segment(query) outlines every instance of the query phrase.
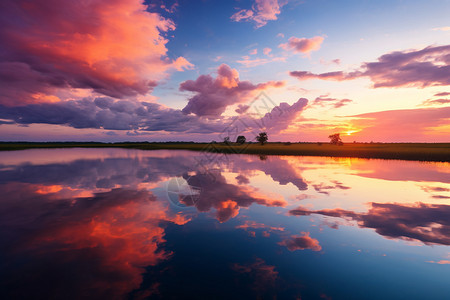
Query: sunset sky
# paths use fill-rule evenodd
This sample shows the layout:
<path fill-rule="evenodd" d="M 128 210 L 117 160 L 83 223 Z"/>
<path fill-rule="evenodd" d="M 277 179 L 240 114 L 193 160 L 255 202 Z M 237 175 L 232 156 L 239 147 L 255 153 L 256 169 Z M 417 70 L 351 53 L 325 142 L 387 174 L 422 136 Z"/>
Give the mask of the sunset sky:
<path fill-rule="evenodd" d="M 190 0 L 163 1 L 119 0 L 2 0 L 0 4 L 0 141 L 203 141 L 220 140 L 226 134 L 242 134 L 252 140 L 258 131 L 268 131 L 270 141 L 326 141 L 329 134 L 341 133 L 344 141 L 416 142 L 450 142 L 450 0 L 366 0 L 339 1 L 327 0 Z"/>

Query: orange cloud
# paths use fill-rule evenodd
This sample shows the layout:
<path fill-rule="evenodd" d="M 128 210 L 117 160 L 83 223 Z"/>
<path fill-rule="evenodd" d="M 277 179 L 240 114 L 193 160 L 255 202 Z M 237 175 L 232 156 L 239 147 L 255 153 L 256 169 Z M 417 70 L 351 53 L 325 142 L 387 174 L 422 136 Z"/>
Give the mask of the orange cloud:
<path fill-rule="evenodd" d="M 0 33 L 2 40 L 2 59 L 0 63 L 0 76 L 10 74 L 6 85 L 1 87 L 3 91 L 0 97 L 0 103 L 11 105 L 34 102 L 39 100 L 30 96 L 37 93 L 54 93 L 58 89 L 70 87 L 90 89 L 109 96 L 120 97 L 148 93 L 170 68 L 180 70 L 193 67 L 186 59 L 181 57 L 173 61 L 167 58 L 166 38 L 160 34 L 176 28 L 173 22 L 147 10 L 147 6 L 139 0 L 121 0 L 65 1 L 47 0 L 27 1 L 23 0 L 13 1 L 6 0 L 2 5 Z"/>
<path fill-rule="evenodd" d="M 81 297 L 87 293 L 96 298 L 119 298 L 140 287 L 145 267 L 154 265 L 168 258 L 171 253 L 162 249 L 161 245 L 165 242 L 164 238 L 165 230 L 161 224 L 168 222 L 181 225 L 190 220 L 178 214 L 170 214 L 165 203 L 157 201 L 153 195 L 147 191 L 116 189 L 102 193 L 96 193 L 93 197 L 61 199 L 52 193 L 48 195 L 36 193 L 26 185 L 22 184 L 20 196 L 11 194 L 1 205 L 12 208 L 16 207 L 18 198 L 25 207 L 19 210 L 15 208 L 17 220 L 3 220 L 11 231 L 21 230 L 20 239 L 9 250 L 8 255 L 32 256 L 33 264 L 21 266 L 20 274 L 30 274 L 30 282 L 24 282 L 34 287 L 51 278 L 55 278 L 55 287 L 46 289 L 46 293 L 58 293 L 57 289 L 62 288 L 68 293 Z M 59 278 L 54 277 L 68 272 L 64 268 L 70 269 L 70 274 Z M 45 298 L 54 298 L 55 294 L 46 294 Z M 17 195 L 17 186 L 12 188 Z M 19 293 L 28 294 L 27 290 Z M 24 280 L 23 275 L 19 279 Z"/>
<path fill-rule="evenodd" d="M 322 43 L 324 39 L 324 37 L 320 36 L 314 36 L 316 37 L 308 38 L 301 38 L 293 37 L 289 38 L 288 42 L 283 44 L 280 44 L 279 47 L 285 50 L 290 50 L 294 52 L 295 53 L 299 53 L 299 52 L 307 54 L 313 51 L 315 51 L 319 50 Z"/>
<path fill-rule="evenodd" d="M 323 248 L 320 245 L 318 240 L 310 237 L 308 232 L 302 232 L 303 236 L 295 236 L 295 235 L 279 243 L 279 245 L 285 246 L 287 247 L 289 251 L 293 251 L 300 250 L 310 249 L 313 251 L 319 251 Z"/>

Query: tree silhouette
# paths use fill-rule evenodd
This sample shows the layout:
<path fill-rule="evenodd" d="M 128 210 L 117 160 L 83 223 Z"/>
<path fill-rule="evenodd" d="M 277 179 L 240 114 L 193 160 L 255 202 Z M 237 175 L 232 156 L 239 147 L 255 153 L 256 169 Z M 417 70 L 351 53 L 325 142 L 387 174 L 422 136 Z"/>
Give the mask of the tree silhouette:
<path fill-rule="evenodd" d="M 263 145 L 267 142 L 268 138 L 268 136 L 266 132 L 261 132 L 256 138 L 257 141 L 261 143 L 261 145 Z"/>
<path fill-rule="evenodd" d="M 330 140 L 330 144 L 342 146 L 343 144 L 343 143 L 340 137 L 340 133 L 336 133 L 336 134 L 329 135 Z"/>
<path fill-rule="evenodd" d="M 230 137 L 226 136 L 228 137 L 225 137 L 223 142 L 226 144 L 229 144 L 230 142 Z"/>
<path fill-rule="evenodd" d="M 236 143 L 240 144 L 244 144 L 246 141 L 246 140 L 245 136 L 238 136 L 236 142 Z"/>

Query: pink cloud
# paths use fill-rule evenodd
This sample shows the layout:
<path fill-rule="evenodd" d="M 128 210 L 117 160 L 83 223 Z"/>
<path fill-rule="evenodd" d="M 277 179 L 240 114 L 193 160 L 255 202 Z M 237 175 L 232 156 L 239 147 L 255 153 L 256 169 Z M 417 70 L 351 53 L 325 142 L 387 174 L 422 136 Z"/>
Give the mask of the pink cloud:
<path fill-rule="evenodd" d="M 285 4 L 281 4 L 276 0 L 255 0 L 255 3 L 253 4 L 251 9 L 242 9 L 237 12 L 231 16 L 231 19 L 236 22 L 247 21 L 251 21 L 255 23 L 255 27 L 259 28 L 267 24 L 267 22 L 273 20 L 277 20 L 277 16 L 281 13 L 280 9 Z"/>
<path fill-rule="evenodd" d="M 75 1 L 37 0 L 32 2 L 23 0 L 12 1 L 6 0 L 2 4 L 0 20 L 0 35 L 2 39 L 0 69 L 1 86 L 0 103 L 10 105 L 41 102 L 43 98 L 35 95 L 44 94 L 55 94 L 58 89 L 71 88 L 91 89 L 102 94 L 120 98 L 149 92 L 170 68 L 180 70 L 193 67 L 184 57 L 173 61 L 167 58 L 166 39 L 160 34 L 176 28 L 171 20 L 163 18 L 159 14 L 146 11 L 147 7 L 139 0 L 116 0 L 112 1 L 96 0 L 85 2 Z"/>
<path fill-rule="evenodd" d="M 188 80 L 180 84 L 179 90 L 193 92 L 194 96 L 190 97 L 188 103 L 182 111 L 187 114 L 193 113 L 199 116 L 218 117 L 224 112 L 227 106 L 247 101 L 256 94 L 254 92 L 262 91 L 270 88 L 283 86 L 285 82 L 279 81 L 270 81 L 258 84 L 254 84 L 249 81 L 240 81 L 238 70 L 230 68 L 227 64 L 222 64 L 217 71 L 217 76 L 215 79 L 210 75 L 201 75 L 195 80 Z"/>
<path fill-rule="evenodd" d="M 285 246 L 287 247 L 289 251 L 293 251 L 300 250 L 310 249 L 313 251 L 319 251 L 323 248 L 320 245 L 318 240 L 310 237 L 308 232 L 302 232 L 303 236 L 295 236 L 295 235 L 279 243 L 279 245 Z"/>
<path fill-rule="evenodd" d="M 450 260 L 440 260 L 438 261 L 426 261 L 430 263 L 443 264 L 450 264 Z"/>
<path fill-rule="evenodd" d="M 250 51 L 249 54 L 252 55 L 256 55 L 258 52 L 258 50 L 256 49 L 254 49 Z"/>
<path fill-rule="evenodd" d="M 255 67 L 258 66 L 273 62 L 284 62 L 286 61 L 286 57 L 282 57 L 264 58 L 257 58 L 251 59 L 250 57 L 246 56 L 244 56 L 242 60 L 235 61 L 240 64 L 241 64 L 247 68 Z"/>
<path fill-rule="evenodd" d="M 267 47 L 263 49 L 263 53 L 268 56 L 270 56 L 270 51 L 271 53 L 272 49 Z"/>
<path fill-rule="evenodd" d="M 293 37 L 289 38 L 288 42 L 283 44 L 280 44 L 279 47 L 285 50 L 289 50 L 294 52 L 297 53 L 303 53 L 307 54 L 313 51 L 315 51 L 319 50 L 322 43 L 324 39 L 324 37 L 320 36 L 314 36 L 316 37 L 308 38 L 299 38 Z"/>
<path fill-rule="evenodd" d="M 373 83 L 374 88 L 385 87 L 417 87 L 422 88 L 430 86 L 443 86 L 450 85 L 450 44 L 443 46 L 430 46 L 420 50 L 402 51 L 397 51 L 382 55 L 376 62 L 366 62 L 362 64 L 359 70 L 347 73 L 340 71 L 316 74 L 306 71 L 291 71 L 290 75 L 300 80 L 317 79 L 342 81 L 364 77 L 368 77 Z"/>

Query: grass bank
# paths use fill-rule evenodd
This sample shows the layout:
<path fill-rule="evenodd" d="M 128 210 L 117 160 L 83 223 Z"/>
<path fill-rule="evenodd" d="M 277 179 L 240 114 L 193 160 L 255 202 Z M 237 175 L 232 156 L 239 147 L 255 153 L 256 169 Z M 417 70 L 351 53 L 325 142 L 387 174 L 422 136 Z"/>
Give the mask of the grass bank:
<path fill-rule="evenodd" d="M 81 142 L 47 143 L 28 143 L 0 142 L 0 150 L 18 150 L 40 148 L 72 148 L 76 147 L 89 148 L 129 148 L 147 150 L 168 149 L 179 150 L 205 151 L 227 153 L 236 153 L 264 155 L 288 155 L 311 156 L 346 157 L 369 158 L 392 159 L 450 162 L 450 143 L 350 143 L 339 146 L 327 144 L 309 143 L 269 143 L 262 145 L 253 143 L 249 144 L 239 145 L 232 143 L 228 145 L 221 143 L 212 144 L 202 143 L 185 143 L 181 142 L 169 143 L 103 143 L 89 142 L 85 143 Z"/>

